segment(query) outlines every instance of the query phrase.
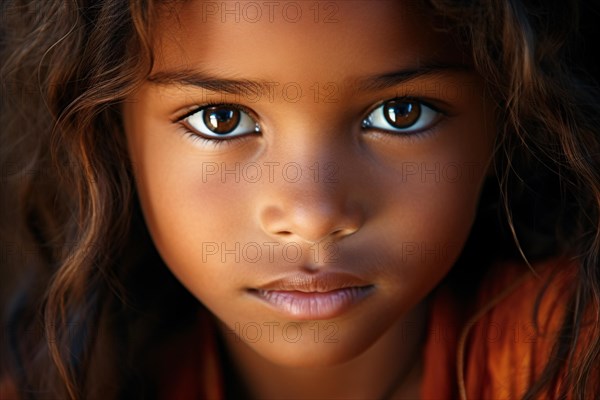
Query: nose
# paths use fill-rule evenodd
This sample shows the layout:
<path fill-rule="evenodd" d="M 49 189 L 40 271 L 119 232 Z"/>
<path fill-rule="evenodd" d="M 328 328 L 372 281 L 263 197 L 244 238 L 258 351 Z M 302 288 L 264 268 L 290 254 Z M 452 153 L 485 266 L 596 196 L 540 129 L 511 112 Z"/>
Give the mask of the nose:
<path fill-rule="evenodd" d="M 259 211 L 259 217 L 263 231 L 277 240 L 300 241 L 311 243 L 316 243 L 325 240 L 338 241 L 357 232 L 364 222 L 364 211 L 358 201 L 351 196 L 351 187 L 340 179 L 332 183 L 326 179 L 315 179 L 312 174 L 294 182 L 289 182 L 284 179 L 271 183 L 269 188 L 263 188 L 263 201 Z"/>

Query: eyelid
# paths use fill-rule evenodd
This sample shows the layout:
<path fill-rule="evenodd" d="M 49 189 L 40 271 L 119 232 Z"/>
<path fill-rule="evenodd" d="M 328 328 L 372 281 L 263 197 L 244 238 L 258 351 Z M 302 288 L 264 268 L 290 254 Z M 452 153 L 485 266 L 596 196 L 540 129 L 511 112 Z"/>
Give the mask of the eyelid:
<path fill-rule="evenodd" d="M 444 102 L 437 100 L 430 99 L 416 96 L 396 96 L 398 97 L 387 98 L 383 100 L 378 101 L 375 105 L 368 108 L 364 119 L 386 103 L 393 100 L 412 101 L 417 102 L 428 107 L 437 112 L 445 116 L 450 116 L 454 115 L 447 108 L 451 107 Z M 444 104 L 441 106 L 437 105 L 439 104 Z"/>
<path fill-rule="evenodd" d="M 423 137 L 433 132 L 436 126 L 446 118 L 450 114 L 438 106 L 432 105 L 430 101 L 410 96 L 396 97 L 386 99 L 379 102 L 374 106 L 370 108 L 370 110 L 362 120 L 361 127 L 368 132 L 376 132 L 382 135 L 400 137 L 404 140 L 409 139 L 415 139 Z M 402 129 L 391 126 L 389 121 L 384 122 L 390 127 L 382 127 L 373 122 L 377 117 L 375 113 L 385 113 L 382 109 L 385 104 L 392 101 L 419 103 L 422 109 L 424 106 L 428 110 L 426 114 L 420 112 L 419 119 L 428 113 L 433 112 L 435 115 L 430 122 L 426 123 L 425 126 L 420 126 L 419 120 L 406 128 Z"/>
<path fill-rule="evenodd" d="M 172 122 L 175 123 L 180 122 L 200 111 L 204 108 L 215 106 L 226 106 L 234 108 L 247 113 L 258 125 L 259 119 L 256 113 L 252 110 L 240 104 L 232 103 L 217 101 L 208 101 L 201 104 L 195 105 L 185 111 L 181 116 L 175 116 Z"/>
<path fill-rule="evenodd" d="M 188 107 L 187 111 L 181 115 L 174 118 L 173 123 L 179 126 L 181 132 L 186 138 L 195 142 L 199 142 L 204 146 L 211 145 L 215 148 L 226 145 L 230 145 L 235 142 L 243 140 L 262 132 L 256 114 L 251 110 L 239 104 L 221 102 L 209 101 L 204 104 Z M 189 119 L 203 113 L 212 106 L 218 106 L 225 107 L 237 110 L 245 115 L 241 119 L 248 119 L 254 126 L 254 130 L 241 133 L 225 137 L 213 136 L 213 134 L 208 132 L 203 132 L 203 129 L 195 126 Z"/>

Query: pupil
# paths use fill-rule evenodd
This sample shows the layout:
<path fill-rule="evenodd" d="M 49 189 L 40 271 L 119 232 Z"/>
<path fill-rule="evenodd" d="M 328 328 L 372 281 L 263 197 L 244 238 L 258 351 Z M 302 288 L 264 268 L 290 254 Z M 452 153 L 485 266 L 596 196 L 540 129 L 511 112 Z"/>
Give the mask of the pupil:
<path fill-rule="evenodd" d="M 240 111 L 227 106 L 213 106 L 207 108 L 204 113 L 204 123 L 214 133 L 223 135 L 231 132 L 237 127 L 240 121 Z"/>
<path fill-rule="evenodd" d="M 392 100 L 392 101 L 387 102 L 384 108 L 384 115 L 388 123 L 395 127 L 400 129 L 407 128 L 415 124 L 420 115 L 420 107 L 418 103 L 413 102 Z"/>

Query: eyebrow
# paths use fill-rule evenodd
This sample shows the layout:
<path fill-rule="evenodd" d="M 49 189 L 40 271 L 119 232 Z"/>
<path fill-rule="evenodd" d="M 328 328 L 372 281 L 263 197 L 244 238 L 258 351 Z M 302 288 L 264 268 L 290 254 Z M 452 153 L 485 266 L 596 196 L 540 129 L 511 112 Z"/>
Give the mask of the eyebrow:
<path fill-rule="evenodd" d="M 160 71 L 146 78 L 149 82 L 159 85 L 178 85 L 199 87 L 210 91 L 236 95 L 242 95 L 250 93 L 259 94 L 268 93 L 278 82 L 262 80 L 230 79 L 222 78 L 200 71 L 188 69 L 171 71 Z M 412 68 L 371 76 L 359 78 L 354 81 L 357 85 L 357 90 L 374 91 L 390 88 L 420 77 L 456 72 L 465 72 L 472 71 L 472 67 L 464 64 L 434 63 L 428 63 Z"/>
<path fill-rule="evenodd" d="M 242 95 L 250 93 L 262 94 L 268 92 L 271 87 L 277 82 L 261 81 L 227 79 L 221 78 L 199 71 L 187 69 L 174 71 L 163 71 L 155 73 L 146 79 L 150 82 L 159 85 L 174 85 L 193 86 L 205 89 L 210 91 L 238 95 Z"/>
<path fill-rule="evenodd" d="M 406 83 L 417 78 L 441 75 L 450 73 L 469 72 L 473 71 L 471 66 L 464 64 L 436 63 L 428 63 L 413 68 L 391 72 L 369 77 L 359 78 L 356 82 L 358 90 L 369 91 L 373 91 L 385 89 Z"/>

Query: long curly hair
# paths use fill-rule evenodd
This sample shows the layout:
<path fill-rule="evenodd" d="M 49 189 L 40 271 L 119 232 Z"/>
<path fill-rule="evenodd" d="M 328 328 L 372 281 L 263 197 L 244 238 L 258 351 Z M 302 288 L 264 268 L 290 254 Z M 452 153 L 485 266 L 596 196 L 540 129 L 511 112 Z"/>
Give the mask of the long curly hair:
<path fill-rule="evenodd" d="M 5 329 L 1 345 L 0 378 L 7 377 L 23 397 L 110 398 L 153 394 L 153 380 L 159 372 L 160 343 L 166 343 L 191 323 L 200 305 L 170 274 L 153 247 L 140 212 L 124 137 L 121 104 L 147 77 L 153 65 L 152 28 L 158 5 L 152 0 L 77 0 L 63 1 L 9 0 L 2 2 L 0 34 L 1 84 L 0 115 L 2 190 L 1 229 L 2 252 L 0 314 Z M 564 253 L 577 260 L 578 277 L 552 356 L 536 383 L 524 395 L 527 400 L 549 392 L 561 374 L 568 371 L 562 390 L 577 399 L 589 399 L 597 388 L 600 359 L 600 265 L 600 94 L 593 78 L 599 76 L 597 67 L 586 62 L 584 37 L 599 33 L 592 20 L 600 15 L 600 9 L 574 1 L 467 1 L 431 0 L 428 5 L 439 15 L 440 29 L 447 29 L 473 56 L 475 67 L 484 78 L 500 109 L 495 158 L 496 178 L 490 182 L 490 203 L 497 205 L 492 218 L 482 225 L 498 259 L 515 253 L 527 261 Z M 585 311 L 592 308 L 594 336 L 581 357 L 573 357 Z"/>

